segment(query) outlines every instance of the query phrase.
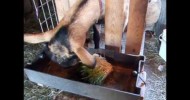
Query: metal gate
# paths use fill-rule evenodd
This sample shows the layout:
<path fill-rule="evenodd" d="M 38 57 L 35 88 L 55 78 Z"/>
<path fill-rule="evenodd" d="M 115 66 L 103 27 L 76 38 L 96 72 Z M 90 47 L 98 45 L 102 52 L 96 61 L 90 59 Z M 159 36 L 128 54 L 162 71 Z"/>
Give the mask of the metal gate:
<path fill-rule="evenodd" d="M 36 18 L 38 19 L 40 26 L 42 32 L 44 32 L 54 28 L 58 23 L 58 19 L 55 5 L 55 0 L 32 0 L 35 11 Z"/>

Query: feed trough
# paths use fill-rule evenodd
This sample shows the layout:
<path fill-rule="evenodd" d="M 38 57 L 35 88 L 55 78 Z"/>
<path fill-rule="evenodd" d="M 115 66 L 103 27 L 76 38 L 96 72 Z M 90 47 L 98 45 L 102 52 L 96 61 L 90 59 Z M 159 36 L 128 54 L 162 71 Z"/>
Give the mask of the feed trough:
<path fill-rule="evenodd" d="M 133 71 L 135 71 L 139 72 L 141 68 L 140 68 L 144 63 L 144 56 L 132 55 L 124 54 L 112 51 L 113 50 L 97 49 L 88 49 L 88 51 L 92 54 L 96 53 L 101 55 L 105 57 L 109 63 L 110 62 L 113 66 L 113 71 L 105 80 L 102 85 L 94 85 L 84 81 L 82 78 L 80 71 L 80 63 L 75 66 L 69 67 L 70 68 L 65 68 L 56 63 L 50 59 L 50 58 L 44 49 L 32 64 L 25 66 L 24 70 L 26 74 L 30 81 L 31 81 L 62 90 L 68 92 L 95 99 L 102 100 L 139 100 L 140 98 L 140 93 L 141 89 L 137 87 L 136 86 L 136 82 L 137 78 L 138 77 L 133 75 Z"/>

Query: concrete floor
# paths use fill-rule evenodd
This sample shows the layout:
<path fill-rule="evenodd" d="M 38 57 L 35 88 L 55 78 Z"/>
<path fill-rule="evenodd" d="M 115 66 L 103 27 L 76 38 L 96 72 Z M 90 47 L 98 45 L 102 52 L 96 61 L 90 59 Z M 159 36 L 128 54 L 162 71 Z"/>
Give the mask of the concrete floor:
<path fill-rule="evenodd" d="M 151 40 L 146 40 L 145 45 L 145 55 L 147 58 L 145 64 L 145 70 L 147 73 L 147 87 L 145 95 L 145 100 L 166 100 L 166 63 L 158 54 L 157 48 L 155 46 L 157 42 L 155 41 L 158 41 L 154 38 L 149 39 Z M 162 71 L 159 71 L 158 68 L 159 65 L 163 65 L 164 66 Z"/>

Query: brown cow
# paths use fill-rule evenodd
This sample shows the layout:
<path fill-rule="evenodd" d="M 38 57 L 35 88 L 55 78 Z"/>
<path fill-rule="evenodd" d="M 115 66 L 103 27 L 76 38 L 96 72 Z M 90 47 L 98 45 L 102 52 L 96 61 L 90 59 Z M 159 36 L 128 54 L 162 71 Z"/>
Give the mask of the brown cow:
<path fill-rule="evenodd" d="M 105 16 L 106 20 L 105 21 L 106 25 L 107 25 L 105 30 L 107 35 L 107 39 L 105 40 L 107 45 L 112 44 L 110 45 L 116 46 L 120 45 L 122 33 L 124 29 L 127 24 L 128 20 L 129 4 L 129 0 L 106 0 L 106 8 L 105 7 L 105 0 L 77 0 L 75 4 L 70 8 L 64 17 L 55 28 L 49 31 L 43 33 L 31 34 L 28 33 L 24 34 L 24 41 L 28 43 L 34 43 L 49 42 L 48 46 L 50 51 L 58 58 L 64 58 L 61 60 L 57 62 L 68 62 L 69 60 L 70 59 L 76 55 L 83 63 L 89 66 L 94 67 L 95 63 L 94 57 L 84 48 L 84 44 L 86 39 L 86 34 L 91 26 L 100 19 L 101 19 Z M 109 35 L 112 37 L 116 35 L 111 35 L 117 33 L 118 35 L 115 39 L 110 41 L 109 39 Z M 73 61 L 72 60 L 71 63 L 67 65 L 69 66 Z M 106 9 L 106 13 L 105 14 L 105 9 Z"/>
<path fill-rule="evenodd" d="M 101 9 L 99 0 L 77 0 L 77 2 L 72 6 L 64 17 L 54 29 L 43 33 L 33 34 L 24 34 L 24 41 L 30 43 L 34 43 L 49 42 L 49 47 L 50 51 L 59 56 L 63 58 L 64 61 L 68 61 L 69 58 L 72 57 L 73 54 L 76 54 L 79 59 L 86 65 L 94 67 L 95 65 L 95 61 L 93 56 L 83 47 L 86 39 L 86 34 L 89 29 L 95 22 L 101 18 L 103 14 L 100 14 Z"/>

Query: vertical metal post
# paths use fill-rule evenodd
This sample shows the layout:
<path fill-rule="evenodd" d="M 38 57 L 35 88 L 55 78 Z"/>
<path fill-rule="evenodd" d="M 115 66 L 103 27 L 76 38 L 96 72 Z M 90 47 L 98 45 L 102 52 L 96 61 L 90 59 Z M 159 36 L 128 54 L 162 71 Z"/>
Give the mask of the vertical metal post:
<path fill-rule="evenodd" d="M 37 18 L 38 16 L 38 7 L 37 9 L 36 4 L 34 0 L 32 0 L 33 2 L 36 13 Z M 42 32 L 44 32 L 43 27 L 42 27 L 40 18 L 38 18 L 38 22 L 39 21 Z"/>
<path fill-rule="evenodd" d="M 43 6 L 42 1 L 40 0 L 40 4 L 42 5 L 41 8 L 42 6 L 42 11 L 44 16 L 47 27 L 48 31 L 49 29 L 49 28 L 46 17 Z"/>
<path fill-rule="evenodd" d="M 52 26 L 54 29 L 54 26 L 51 13 L 50 11 L 49 4 L 48 2 L 50 1 L 46 0 L 48 8 L 49 13 L 51 20 Z"/>
<path fill-rule="evenodd" d="M 58 24 L 58 19 L 57 14 L 55 9 L 55 5 L 53 1 L 52 2 L 54 11 L 57 24 Z"/>

